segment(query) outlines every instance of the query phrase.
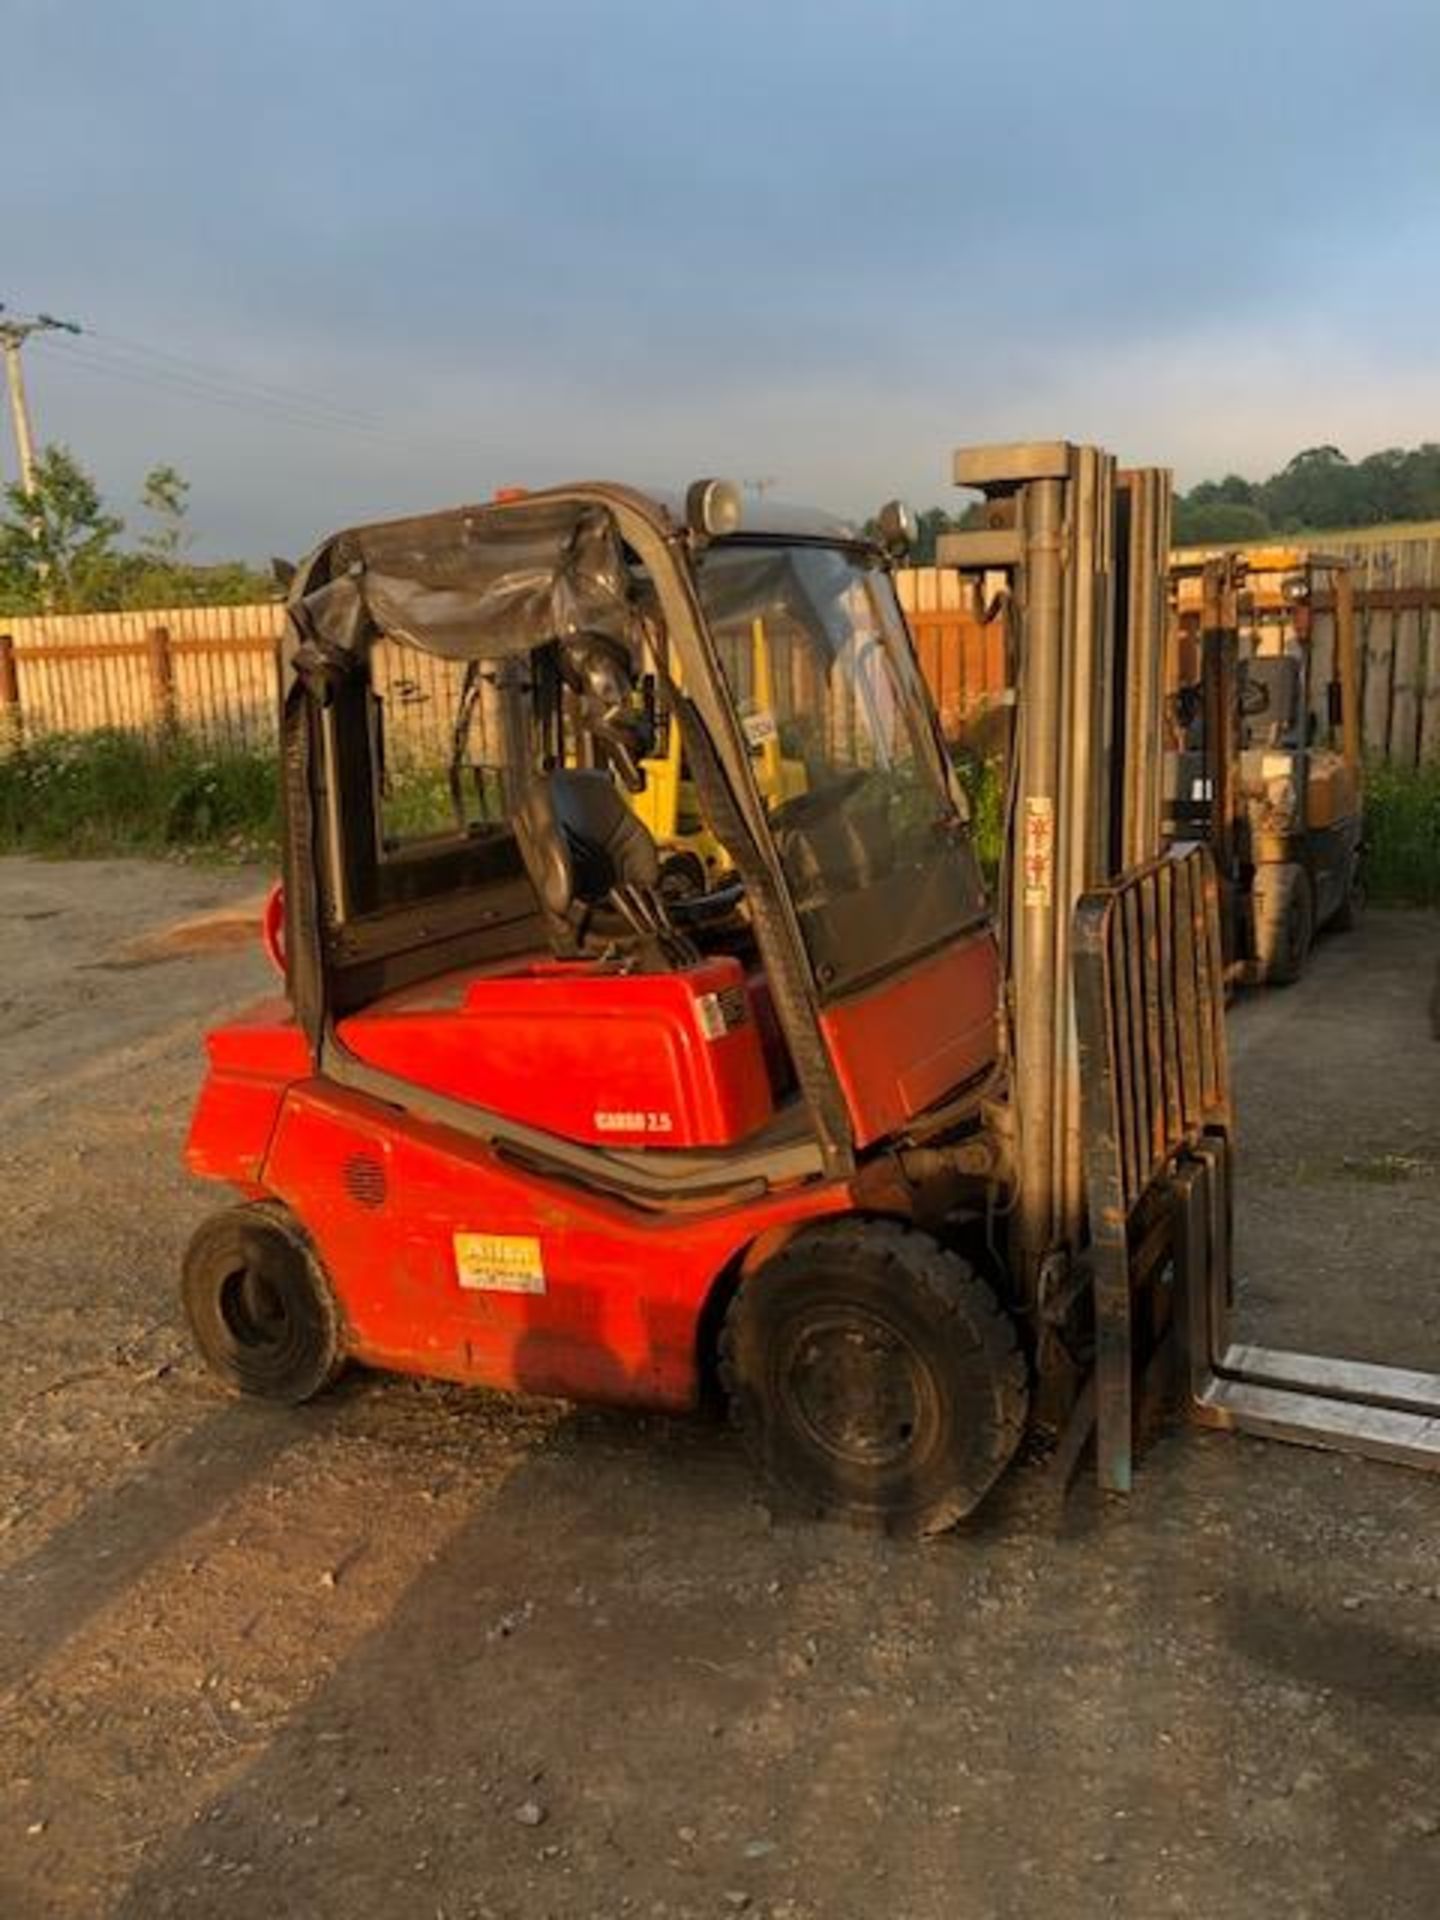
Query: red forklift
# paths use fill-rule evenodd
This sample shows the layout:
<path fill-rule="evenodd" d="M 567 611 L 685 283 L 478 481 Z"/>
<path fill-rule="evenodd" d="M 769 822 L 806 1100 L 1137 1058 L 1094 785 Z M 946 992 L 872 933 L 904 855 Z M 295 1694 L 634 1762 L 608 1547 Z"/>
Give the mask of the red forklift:
<path fill-rule="evenodd" d="M 978 1505 L 1035 1421 L 1057 1432 L 1065 1471 L 1095 1428 L 1101 1484 L 1126 1489 L 1143 1404 L 1180 1377 L 1203 1418 L 1245 1425 L 1244 1406 L 1206 1407 L 1229 1282 L 1229 1125 L 1217 895 L 1204 851 L 1159 852 L 1159 677 L 1139 708 L 1122 695 L 1128 648 L 1159 658 L 1166 515 L 1138 515 L 1124 590 L 1077 608 L 1075 537 L 1113 538 L 1125 490 L 1097 450 L 1050 443 L 967 455 L 998 504 L 1024 665 L 1016 757 L 1014 848 L 998 906 L 985 897 L 964 810 L 890 579 L 909 516 L 888 507 L 879 544 L 822 516 L 743 506 L 736 487 L 702 480 L 676 501 L 591 482 L 348 531 L 317 548 L 291 582 L 282 663 L 284 996 L 213 1032 L 187 1162 L 240 1197 L 200 1226 L 184 1259 L 183 1302 L 202 1356 L 230 1388 L 282 1401 L 308 1400 L 351 1362 L 503 1389 L 680 1412 L 722 1397 L 768 1486 L 784 1501 L 906 1532 L 942 1529 Z M 657 845 L 631 806 L 661 714 L 679 732 L 705 825 L 725 852 L 723 883 L 682 900 L 662 890 Z M 399 803 L 390 689 L 396 660 L 443 670 L 454 701 L 448 819 L 416 833 Z M 804 781 L 765 782 L 762 757 L 777 739 Z M 1151 507 L 1169 498 L 1167 476 L 1135 482 Z"/>

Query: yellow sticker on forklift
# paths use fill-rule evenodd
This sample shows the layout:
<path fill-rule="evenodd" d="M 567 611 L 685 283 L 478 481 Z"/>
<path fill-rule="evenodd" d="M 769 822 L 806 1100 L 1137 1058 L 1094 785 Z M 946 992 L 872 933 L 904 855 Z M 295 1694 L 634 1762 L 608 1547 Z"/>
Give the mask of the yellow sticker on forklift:
<path fill-rule="evenodd" d="M 546 1284 L 540 1241 L 536 1237 L 520 1235 L 491 1235 L 455 1232 L 453 1241 L 458 1283 L 462 1289 L 531 1294 L 545 1294 Z"/>
<path fill-rule="evenodd" d="M 1048 908 L 1052 901 L 1054 865 L 1054 804 L 1050 796 L 1026 796 L 1024 811 L 1022 856 L 1024 881 L 1023 899 L 1025 907 Z"/>

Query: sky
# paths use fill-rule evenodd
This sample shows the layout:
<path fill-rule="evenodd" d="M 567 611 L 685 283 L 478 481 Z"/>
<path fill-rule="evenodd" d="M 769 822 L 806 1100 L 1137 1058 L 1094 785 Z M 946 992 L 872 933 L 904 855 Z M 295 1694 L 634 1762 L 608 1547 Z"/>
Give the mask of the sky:
<path fill-rule="evenodd" d="M 1027 0 L 871 0 L 417 0 L 380 7 L 367 0 L 1 0 L 0 302 L 76 320 L 86 332 L 34 342 L 24 357 L 38 438 L 67 443 L 131 516 L 147 468 L 169 461 L 188 477 L 197 556 L 297 554 L 335 526 L 489 495 L 496 486 L 601 476 L 669 487 L 706 472 L 764 484 L 777 496 L 862 515 L 895 493 L 919 506 L 954 503 L 949 455 L 965 442 L 1061 437 L 1101 442 L 1129 462 L 1173 465 L 1180 486 L 1234 469 L 1261 478 L 1302 447 L 1332 441 L 1351 455 L 1440 437 L 1440 9 L 1433 0 Z M 16 470 L 6 433 L 0 478 Z"/>

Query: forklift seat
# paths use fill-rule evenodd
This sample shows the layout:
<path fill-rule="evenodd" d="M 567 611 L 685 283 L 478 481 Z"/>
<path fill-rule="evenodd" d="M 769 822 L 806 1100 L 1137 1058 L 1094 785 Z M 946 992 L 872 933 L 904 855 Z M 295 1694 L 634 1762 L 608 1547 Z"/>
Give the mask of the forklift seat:
<path fill-rule="evenodd" d="M 1248 748 L 1295 748 L 1301 744 L 1303 685 L 1300 663 L 1292 654 L 1255 656 L 1242 663 L 1240 677 L 1244 745 Z"/>
<path fill-rule="evenodd" d="M 554 769 L 531 782 L 516 813 L 515 826 L 522 857 L 541 904 L 556 957 L 575 958 L 584 952 L 595 908 L 611 907 L 636 939 L 644 964 L 664 969 L 691 964 L 697 956 L 692 944 L 675 929 L 659 887 L 660 860 L 653 836 L 627 804 L 610 773 L 602 770 Z"/>

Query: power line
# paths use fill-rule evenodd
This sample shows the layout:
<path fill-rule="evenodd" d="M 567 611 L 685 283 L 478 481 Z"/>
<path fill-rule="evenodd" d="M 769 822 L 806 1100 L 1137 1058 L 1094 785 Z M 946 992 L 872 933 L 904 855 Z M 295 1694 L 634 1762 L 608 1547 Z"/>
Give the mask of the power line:
<path fill-rule="evenodd" d="M 357 424 L 375 425 L 374 416 L 349 403 L 310 393 L 286 384 L 261 380 L 222 366 L 127 339 L 109 332 L 91 328 L 86 330 L 85 338 L 120 355 L 216 385 L 285 403 L 299 404 L 308 410 L 346 418 Z"/>
<path fill-rule="evenodd" d="M 238 396 L 253 397 L 329 419 L 342 419 L 353 425 L 377 426 L 374 415 L 347 402 L 311 393 L 283 383 L 256 378 L 210 362 L 97 329 L 41 314 L 25 324 L 30 330 L 57 329 L 83 340 L 99 356 L 124 365 L 139 360 L 143 368 L 169 373 L 204 386 L 208 390 L 220 389 Z"/>
<path fill-rule="evenodd" d="M 25 325 L 45 335 L 38 343 L 49 364 L 160 394 L 235 411 L 270 424 L 345 435 L 374 444 L 404 445 L 433 452 L 440 446 L 461 448 L 474 457 L 477 440 L 452 433 L 425 433 L 422 442 L 395 434 L 383 418 L 344 403 L 305 394 L 301 389 L 253 379 L 199 359 L 42 315 Z M 0 325 L 5 310 L 0 303 Z"/>
<path fill-rule="evenodd" d="M 285 403 L 238 387 L 229 387 L 159 368 L 135 365 L 68 342 L 47 342 L 48 357 L 73 369 L 180 397 L 229 408 L 272 423 L 371 437 L 384 432 L 380 423 L 311 409 L 298 402 Z"/>

